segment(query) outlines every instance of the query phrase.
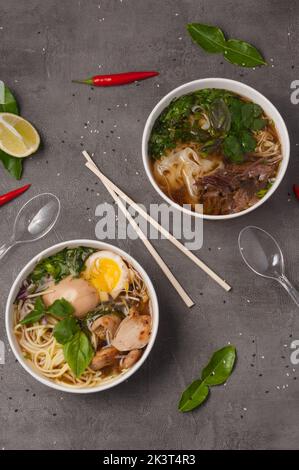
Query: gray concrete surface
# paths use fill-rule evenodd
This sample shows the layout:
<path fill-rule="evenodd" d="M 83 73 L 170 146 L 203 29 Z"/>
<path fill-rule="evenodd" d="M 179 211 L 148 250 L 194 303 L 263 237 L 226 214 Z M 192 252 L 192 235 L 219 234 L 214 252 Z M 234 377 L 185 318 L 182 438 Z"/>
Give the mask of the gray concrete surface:
<path fill-rule="evenodd" d="M 30 191 L 13 203 L 1 208 L 1 241 L 8 238 L 18 208 L 32 195 L 49 190 L 60 196 L 63 206 L 62 215 L 54 232 L 38 243 L 15 249 L 1 264 L 1 310 L 0 339 L 6 343 L 6 364 L 0 366 L 1 402 L 0 448 L 13 449 L 271 449 L 299 448 L 299 367 L 290 363 L 290 341 L 299 338 L 298 309 L 279 286 L 254 276 L 241 261 L 237 247 L 237 234 L 246 224 L 255 224 L 271 231 L 280 242 L 285 254 L 289 276 L 298 287 L 298 257 L 299 203 L 292 194 L 292 183 L 299 182 L 298 159 L 298 108 L 290 103 L 290 82 L 299 77 L 298 40 L 299 5 L 295 0 L 281 1 L 136 0 L 40 1 L 1 0 L 0 40 L 1 58 L 1 77 L 14 91 L 21 105 L 22 114 L 33 122 L 41 133 L 43 146 L 36 156 L 26 162 L 22 183 L 32 182 Z M 80 153 L 83 146 L 92 152 L 107 174 L 136 200 L 147 204 L 160 201 L 144 173 L 140 149 L 143 126 L 150 111 L 160 98 L 173 88 L 192 79 L 219 76 L 241 80 L 262 92 L 278 107 L 286 121 L 291 137 L 291 160 L 285 180 L 269 202 L 248 216 L 222 223 L 204 223 L 204 245 L 199 255 L 233 284 L 233 291 L 227 295 L 165 241 L 156 243 L 160 252 L 197 303 L 189 312 L 139 242 L 121 241 L 113 242 L 136 257 L 152 277 L 160 300 L 161 322 L 156 344 L 147 362 L 137 374 L 118 388 L 91 396 L 73 396 L 48 389 L 31 378 L 16 361 L 8 346 L 4 328 L 4 307 L 10 287 L 18 272 L 30 258 L 44 248 L 59 241 L 75 238 L 95 238 L 95 209 L 98 203 L 111 200 L 105 190 L 84 168 Z M 255 70 L 241 69 L 223 61 L 220 55 L 207 55 L 193 45 L 184 27 L 190 21 L 218 24 L 231 36 L 250 41 L 260 48 L 271 65 Z M 216 388 L 203 408 L 189 414 L 180 414 L 177 410 L 178 399 L 185 386 L 195 378 L 214 350 L 225 345 L 229 341 L 238 347 L 238 364 L 226 387 Z M 129 87 L 95 90 L 70 83 L 72 79 L 99 73 L 132 70 L 158 69 L 160 77 Z M 0 194 L 18 185 L 0 168 Z"/>

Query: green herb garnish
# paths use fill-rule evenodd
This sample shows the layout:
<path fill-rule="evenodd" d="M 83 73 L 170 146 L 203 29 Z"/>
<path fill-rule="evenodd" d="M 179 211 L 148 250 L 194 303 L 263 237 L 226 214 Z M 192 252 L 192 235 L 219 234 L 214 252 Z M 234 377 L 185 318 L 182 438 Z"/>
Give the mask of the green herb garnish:
<path fill-rule="evenodd" d="M 260 52 L 253 46 L 247 42 L 236 39 L 232 39 L 226 40 L 224 35 L 221 29 L 217 27 L 198 23 L 192 23 L 187 25 L 187 29 L 194 42 L 207 52 L 212 53 L 222 53 L 225 59 L 230 63 L 244 67 L 255 67 L 267 64 Z"/>
<path fill-rule="evenodd" d="M 20 158 L 14 157 L 1 150 L 0 151 L 0 160 L 2 161 L 3 165 L 8 172 L 17 180 L 21 178 L 22 172 L 22 159 Z M 16 100 L 9 88 L 6 86 L 4 86 L 4 101 L 1 103 L 0 101 L 0 112 L 6 112 L 19 115 L 19 108 Z"/>
<path fill-rule="evenodd" d="M 200 378 L 191 383 L 183 393 L 178 406 L 179 410 L 183 412 L 191 411 L 201 405 L 206 399 L 209 393 L 209 387 L 219 385 L 225 383 L 228 378 L 231 374 L 233 369 L 236 357 L 236 351 L 235 347 L 230 345 L 223 348 L 215 352 L 207 365 L 203 370 Z"/>
<path fill-rule="evenodd" d="M 46 309 L 46 308 L 43 301 L 41 297 L 37 297 L 37 298 L 34 305 L 34 309 L 28 314 L 20 321 L 20 324 L 30 324 L 34 323 L 38 321 L 45 315 Z"/>
<path fill-rule="evenodd" d="M 203 89 L 176 99 L 164 110 L 155 122 L 149 141 L 149 153 L 153 159 L 158 159 L 181 143 L 187 143 L 191 142 L 200 144 L 199 151 L 205 154 L 221 150 L 227 159 L 234 163 L 242 163 L 246 154 L 254 151 L 256 147 L 254 132 L 262 129 L 268 122 L 262 117 L 263 111 L 259 105 L 244 100 L 236 95 L 225 90 L 217 89 Z M 201 119 L 208 119 L 208 126 L 204 130 L 201 126 Z"/>
<path fill-rule="evenodd" d="M 94 355 L 94 351 L 92 347 L 89 339 L 86 334 L 82 331 L 78 331 L 72 338 L 72 339 L 63 345 L 64 356 L 71 369 L 77 378 L 84 372 L 86 368 L 90 363 Z"/>
<path fill-rule="evenodd" d="M 94 354 L 94 350 L 87 334 L 83 331 L 84 325 L 73 316 L 74 310 L 73 306 L 68 301 L 63 298 L 57 300 L 51 305 L 47 309 L 40 296 L 35 301 L 34 309 L 19 323 L 24 324 L 28 324 L 37 322 L 46 314 L 51 315 L 61 320 L 54 326 L 53 334 L 58 343 L 62 344 L 65 359 L 76 377 L 79 377 L 84 371 L 91 361 Z"/>
<path fill-rule="evenodd" d="M 58 253 L 47 258 L 39 262 L 36 266 L 31 275 L 31 280 L 35 282 L 39 281 L 45 277 L 50 276 L 57 282 L 69 275 L 76 277 L 80 274 L 84 267 L 84 264 L 89 255 L 95 252 L 96 249 L 80 246 L 76 248 L 66 248 Z"/>

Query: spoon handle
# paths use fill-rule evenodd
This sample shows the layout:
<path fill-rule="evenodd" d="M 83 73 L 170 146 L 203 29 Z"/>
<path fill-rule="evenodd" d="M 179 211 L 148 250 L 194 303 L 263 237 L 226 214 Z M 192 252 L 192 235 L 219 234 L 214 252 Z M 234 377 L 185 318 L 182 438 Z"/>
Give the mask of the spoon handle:
<path fill-rule="evenodd" d="M 283 286 L 297 306 L 299 306 L 299 293 L 297 289 L 295 288 L 284 274 L 283 274 L 277 278 L 281 285 Z"/>
<path fill-rule="evenodd" d="M 9 243 L 4 243 L 0 248 L 0 260 L 4 257 L 9 250 L 13 247 L 15 243 L 11 242 L 7 242 Z"/>

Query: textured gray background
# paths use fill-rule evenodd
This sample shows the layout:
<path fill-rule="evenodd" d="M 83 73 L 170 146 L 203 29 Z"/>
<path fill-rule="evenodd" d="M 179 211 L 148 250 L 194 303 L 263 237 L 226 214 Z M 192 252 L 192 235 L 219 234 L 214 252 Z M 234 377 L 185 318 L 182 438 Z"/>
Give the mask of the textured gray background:
<path fill-rule="evenodd" d="M 255 224 L 270 230 L 280 242 L 285 254 L 289 276 L 298 287 L 298 202 L 291 193 L 292 183 L 299 182 L 297 137 L 298 108 L 290 103 L 290 81 L 299 78 L 298 40 L 299 3 L 295 1 L 267 0 L 262 1 L 140 0 L 71 1 L 1 0 L 0 40 L 1 60 L 1 77 L 14 91 L 21 105 L 22 114 L 36 125 L 42 135 L 43 149 L 25 163 L 23 183 L 32 182 L 32 189 L 19 199 L 1 209 L 1 241 L 8 237 L 18 208 L 32 195 L 50 190 L 61 197 L 63 211 L 56 230 L 40 242 L 16 249 L 1 264 L 1 338 L 7 344 L 4 328 L 4 306 L 10 287 L 18 272 L 33 255 L 54 243 L 73 238 L 95 238 L 95 209 L 98 203 L 111 200 L 105 190 L 84 167 L 80 153 L 83 146 L 96 154 L 96 160 L 107 174 L 136 200 L 147 204 L 160 200 L 145 176 L 140 149 L 143 126 L 150 111 L 160 98 L 176 86 L 197 78 L 220 76 L 241 80 L 262 92 L 278 107 L 286 121 L 291 137 L 291 161 L 285 179 L 270 201 L 250 215 L 230 221 L 204 224 L 204 245 L 198 254 L 233 285 L 233 292 L 226 294 L 165 241 L 156 243 L 160 252 L 196 301 L 196 306 L 189 312 L 139 242 L 121 241 L 117 244 L 139 260 L 152 278 L 160 300 L 161 322 L 156 344 L 147 362 L 137 374 L 118 388 L 91 396 L 73 396 L 57 392 L 39 384 L 22 369 L 7 346 L 5 366 L 1 366 L 1 402 L 0 448 L 37 449 L 225 449 L 298 448 L 299 368 L 290 364 L 290 342 L 299 338 L 298 309 L 278 286 L 254 276 L 241 261 L 237 247 L 237 234 L 246 224 Z M 271 66 L 254 70 L 241 69 L 223 61 L 220 55 L 206 55 L 192 43 L 185 30 L 186 23 L 191 21 L 219 24 L 229 35 L 250 41 L 262 50 Z M 239 359 L 235 371 L 226 386 L 213 389 L 210 400 L 200 409 L 188 415 L 177 412 L 177 402 L 184 387 L 195 378 L 214 350 L 225 345 L 229 341 L 237 346 Z M 107 72 L 154 69 L 161 71 L 160 77 L 128 87 L 92 90 L 88 87 L 72 84 L 71 79 Z M 0 194 L 15 187 L 16 183 L 0 167 Z"/>

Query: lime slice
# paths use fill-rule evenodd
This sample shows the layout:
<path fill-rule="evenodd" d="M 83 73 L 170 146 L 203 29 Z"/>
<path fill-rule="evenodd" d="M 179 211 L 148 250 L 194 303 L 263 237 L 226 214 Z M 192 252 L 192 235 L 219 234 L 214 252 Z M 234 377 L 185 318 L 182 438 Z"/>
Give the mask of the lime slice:
<path fill-rule="evenodd" d="M 34 153 L 38 149 L 40 142 L 40 138 L 38 133 L 34 127 L 25 119 L 17 115 L 9 113 L 0 113 L 0 149 L 12 156 L 20 158 L 26 157 Z"/>

